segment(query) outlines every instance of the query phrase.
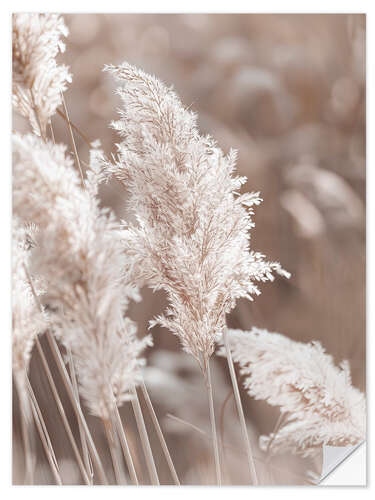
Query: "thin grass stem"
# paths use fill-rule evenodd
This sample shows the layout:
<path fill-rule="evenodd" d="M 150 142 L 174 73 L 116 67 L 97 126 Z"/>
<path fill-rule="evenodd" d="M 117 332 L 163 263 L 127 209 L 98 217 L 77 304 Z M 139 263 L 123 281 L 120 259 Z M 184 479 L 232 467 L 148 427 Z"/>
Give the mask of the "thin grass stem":
<path fill-rule="evenodd" d="M 219 425 L 221 442 L 223 443 L 225 439 L 224 438 L 225 429 L 224 424 L 225 411 L 228 403 L 231 398 L 232 396 L 233 398 L 233 391 L 231 388 L 225 399 L 223 403 L 221 408 L 220 413 Z"/>
<path fill-rule="evenodd" d="M 118 448 L 116 444 L 115 434 L 115 430 L 110 419 L 104 419 L 103 417 L 102 422 L 110 451 L 115 477 L 116 483 L 119 485 L 123 484 L 127 484 L 125 476 L 123 472 L 121 463 L 121 459 Z"/>
<path fill-rule="evenodd" d="M 279 414 L 279 416 L 272 432 L 270 440 L 269 440 L 266 452 L 266 462 L 269 463 L 272 457 L 271 453 L 270 452 L 271 446 L 276 437 L 277 434 L 284 422 L 286 418 L 288 412 L 284 412 Z"/>
<path fill-rule="evenodd" d="M 160 484 L 151 448 L 143 416 L 136 389 L 133 386 L 132 391 L 133 397 L 131 401 L 137 425 L 138 430 L 140 435 L 141 441 L 142 446 L 146 461 L 146 463 L 152 485 L 158 485 Z"/>
<path fill-rule="evenodd" d="M 225 349 L 226 349 L 227 359 L 235 400 L 241 428 L 244 442 L 245 444 L 248 464 L 251 481 L 253 485 L 258 485 L 258 481 L 254 462 L 253 457 L 250 440 L 248 434 L 246 423 L 245 419 L 241 400 L 236 376 L 231 352 L 227 332 L 227 328 L 224 328 L 224 334 L 223 334 Z"/>
<path fill-rule="evenodd" d="M 129 473 L 131 479 L 134 485 L 138 485 L 139 484 L 136 472 L 133 461 L 128 444 L 125 432 L 117 406 L 115 406 L 113 417 L 115 427 L 116 427 L 122 449 L 127 466 Z"/>
<path fill-rule="evenodd" d="M 221 407 L 219 421 L 219 431 L 221 448 L 223 467 L 223 477 L 227 480 L 228 472 L 227 463 L 226 446 L 224 446 L 225 438 L 224 436 L 225 432 L 224 419 L 225 421 L 225 411 L 227 407 L 228 402 L 230 401 L 233 396 L 233 391 L 231 387 Z"/>
<path fill-rule="evenodd" d="M 83 187 L 85 186 L 83 173 L 77 149 L 71 124 L 69 118 L 69 116 L 63 93 L 61 93 L 61 98 L 67 120 L 67 124 L 69 129 L 72 145 L 78 170 L 80 174 L 82 186 Z"/>
<path fill-rule="evenodd" d="M 181 485 L 177 474 L 171 457 L 168 448 L 161 428 L 157 417 L 155 412 L 144 381 L 142 381 L 140 385 L 144 398 L 156 431 L 158 437 L 165 457 L 169 467 L 173 480 L 176 485 Z"/>
<path fill-rule="evenodd" d="M 224 430 L 225 432 L 224 423 L 225 411 L 228 403 L 231 398 L 232 396 L 233 398 L 233 391 L 231 388 L 225 399 L 222 405 L 220 412 L 220 436 L 222 441 L 224 441 Z"/>
<path fill-rule="evenodd" d="M 63 484 L 61 478 L 57 461 L 54 451 L 43 417 L 42 413 L 40 409 L 33 390 L 29 380 L 27 377 L 26 381 L 27 385 L 27 389 L 30 397 L 31 403 L 31 407 L 34 418 L 36 425 L 43 447 L 45 451 L 48 462 L 51 468 L 52 473 L 56 482 L 56 484 L 61 485 Z"/>
<path fill-rule="evenodd" d="M 52 120 L 50 117 L 49 124 L 49 125 L 51 137 L 53 144 L 56 144 L 54 130 L 52 124 Z"/>
<path fill-rule="evenodd" d="M 185 426 L 190 428 L 195 431 L 207 437 L 207 435 L 205 431 L 193 424 L 174 415 L 167 412 L 166 417 L 171 419 Z"/>
<path fill-rule="evenodd" d="M 57 114 L 67 122 L 81 137 L 88 146 L 89 147 L 91 147 L 91 145 L 90 141 L 84 133 L 69 119 L 67 117 L 61 110 L 57 108 L 56 110 Z"/>
<path fill-rule="evenodd" d="M 93 470 L 91 458 L 88 449 L 87 442 L 84 430 L 81 423 L 79 419 L 77 419 L 79 430 L 83 459 L 85 466 L 86 471 L 91 485 L 93 484 Z M 81 407 L 77 380 L 72 354 L 70 349 L 67 349 L 68 360 L 69 364 L 69 370 L 73 388 L 77 402 L 77 404 Z"/>
<path fill-rule="evenodd" d="M 212 385 L 210 368 L 209 363 L 209 358 L 206 358 L 204 362 L 204 375 L 206 384 L 209 406 L 209 411 L 211 427 L 212 439 L 214 452 L 214 456 L 216 475 L 217 485 L 221 487 L 222 481 L 220 458 L 218 440 L 216 427 L 214 406 Z"/>

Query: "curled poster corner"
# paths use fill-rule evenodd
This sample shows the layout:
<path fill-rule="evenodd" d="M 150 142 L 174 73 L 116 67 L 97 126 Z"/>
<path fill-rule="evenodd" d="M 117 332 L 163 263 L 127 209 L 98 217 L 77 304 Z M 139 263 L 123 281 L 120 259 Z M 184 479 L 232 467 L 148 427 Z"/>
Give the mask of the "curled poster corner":
<path fill-rule="evenodd" d="M 322 474 L 319 483 L 321 485 L 350 486 L 366 486 L 366 441 L 355 446 L 341 447 L 323 446 L 323 459 Z"/>

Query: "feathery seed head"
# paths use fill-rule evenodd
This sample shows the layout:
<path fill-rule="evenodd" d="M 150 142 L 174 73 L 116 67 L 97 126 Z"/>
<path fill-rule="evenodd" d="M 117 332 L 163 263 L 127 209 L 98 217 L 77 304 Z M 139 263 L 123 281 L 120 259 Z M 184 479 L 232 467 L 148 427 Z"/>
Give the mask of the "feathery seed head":
<path fill-rule="evenodd" d="M 244 380 L 244 386 L 252 397 L 266 401 L 273 406 L 279 406 L 283 416 L 283 424 L 276 433 L 261 437 L 260 442 L 261 447 L 275 453 L 283 453 L 289 451 L 307 456 L 312 454 L 323 445 L 341 446 L 354 445 L 365 439 L 365 399 L 363 394 L 351 384 L 350 370 L 347 362 L 343 362 L 339 368 L 335 366 L 331 356 L 326 353 L 320 343 L 314 342 L 307 344 L 294 341 L 280 334 L 253 328 L 251 331 L 229 330 L 229 340 L 234 361 L 239 364 Z M 225 356 L 225 348 L 221 347 L 219 355 Z"/>
<path fill-rule="evenodd" d="M 225 316 L 235 305 L 237 298 L 244 297 L 250 298 L 260 292 L 255 282 L 272 280 L 274 271 L 286 275 L 278 263 L 267 263 L 261 254 L 252 252 L 249 247 L 250 238 L 249 231 L 254 225 L 251 219 L 254 205 L 260 204 L 259 193 L 237 194 L 245 179 L 234 175 L 236 159 L 235 151 L 225 156 L 211 137 L 198 134 L 196 115 L 184 107 L 175 92 L 157 79 L 124 62 L 121 66 L 108 66 L 104 69 L 113 74 L 123 85 L 117 90 L 123 104 L 119 120 L 112 124 L 123 140 L 118 146 L 118 160 L 105 165 L 106 169 L 126 186 L 129 193 L 129 205 L 136 217 L 137 224 L 129 227 L 124 245 L 132 263 L 133 279 L 139 283 L 146 283 L 155 289 L 164 289 L 168 295 L 170 306 L 165 315 L 157 318 L 151 325 L 157 323 L 168 328 L 179 337 L 184 348 L 200 362 L 213 353 L 216 338 L 220 336 L 225 323 Z"/>
<path fill-rule="evenodd" d="M 47 285 L 46 299 L 56 312 L 52 318 L 54 327 L 62 342 L 71 349 L 77 369 L 81 393 L 90 409 L 95 415 L 107 417 L 115 402 L 119 405 L 129 396 L 129 389 L 140 381 L 140 370 L 144 361 L 138 357 L 145 347 L 151 343 L 150 336 L 138 341 L 135 324 L 129 319 L 124 317 L 129 299 L 134 296 L 134 287 L 129 285 L 127 277 L 120 272 L 127 266 L 122 244 L 124 235 L 119 231 L 113 215 L 107 210 L 100 209 L 94 186 L 98 179 L 95 173 L 90 176 L 85 191 L 81 187 L 79 177 L 73 168 L 71 159 L 66 156 L 64 147 L 44 142 L 36 136 L 29 135 L 24 137 L 15 134 L 13 138 L 14 164 L 13 202 L 14 210 L 21 218 L 34 221 L 40 228 L 37 239 L 39 249 L 32 259 L 32 269 L 45 278 Z"/>
<path fill-rule="evenodd" d="M 65 50 L 65 46 L 61 39 L 69 34 L 62 17 L 56 14 L 44 13 L 15 13 L 13 17 L 12 55 L 13 77 L 13 104 L 19 113 L 29 119 L 35 133 L 44 135 L 49 120 L 61 103 L 61 93 L 66 90 L 68 82 L 72 81 L 67 65 L 57 65 L 56 56 Z"/>

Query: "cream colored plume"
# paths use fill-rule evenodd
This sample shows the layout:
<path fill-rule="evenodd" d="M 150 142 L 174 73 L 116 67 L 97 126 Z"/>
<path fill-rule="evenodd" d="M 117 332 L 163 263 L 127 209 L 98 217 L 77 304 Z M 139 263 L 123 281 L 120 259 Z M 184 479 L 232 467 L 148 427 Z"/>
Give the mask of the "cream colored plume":
<path fill-rule="evenodd" d="M 324 445 L 339 446 L 355 445 L 366 438 L 366 408 L 364 395 L 356 388 L 352 386 L 348 362 L 344 361 L 339 367 L 334 365 L 332 356 L 326 354 L 323 348 L 318 342 L 304 343 L 294 341 L 280 334 L 254 328 L 250 331 L 229 330 L 229 340 L 234 361 L 238 363 L 244 380 L 244 386 L 252 397 L 259 400 L 265 400 L 268 404 L 279 407 L 283 418 L 278 430 L 268 436 L 261 436 L 260 443 L 262 448 L 273 453 L 283 453 L 289 451 L 307 456 L 312 454 Z M 225 350 L 223 346 L 218 354 L 225 356 Z"/>

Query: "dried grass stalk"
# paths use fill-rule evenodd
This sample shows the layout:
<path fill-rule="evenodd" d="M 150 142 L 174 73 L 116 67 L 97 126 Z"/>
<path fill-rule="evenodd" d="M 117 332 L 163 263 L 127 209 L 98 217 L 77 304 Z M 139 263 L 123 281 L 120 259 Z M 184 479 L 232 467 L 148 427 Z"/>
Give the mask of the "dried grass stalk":
<path fill-rule="evenodd" d="M 211 137 L 199 135 L 196 115 L 184 107 L 172 88 L 168 88 L 156 78 L 124 62 L 121 66 L 108 66 L 104 69 L 113 74 L 122 86 L 117 90 L 123 104 L 119 120 L 111 124 L 119 133 L 123 141 L 118 145 L 118 159 L 113 163 L 103 162 L 107 174 L 115 176 L 129 192 L 129 208 L 134 212 L 137 222 L 129 227 L 124 245 L 129 258 L 130 272 L 135 283 L 146 283 L 154 289 L 164 289 L 168 295 L 169 307 L 165 315 L 157 317 L 149 326 L 159 324 L 178 336 L 184 349 L 194 357 L 200 365 L 203 373 L 207 374 L 206 365 L 226 325 L 226 317 L 241 296 L 250 299 L 260 293 L 256 283 L 274 279 L 273 272 L 289 276 L 278 263 L 268 263 L 262 254 L 250 250 L 250 230 L 254 225 L 251 219 L 253 207 L 261 202 L 258 192 L 240 195 L 238 191 L 247 178 L 235 177 L 236 154 L 233 150 L 225 156 Z M 213 437 L 216 468 L 219 477 L 219 455 L 216 449 L 217 435 Z M 241 405 L 237 405 L 243 423 L 244 419 Z M 216 428 L 211 410 L 212 431 Z M 249 460 L 253 474 L 256 483 L 253 463 Z M 210 401 L 212 387 L 208 384 Z"/>
<path fill-rule="evenodd" d="M 61 103 L 61 94 L 66 90 L 68 82 L 71 82 L 71 76 L 68 69 L 65 65 L 57 65 L 56 56 L 65 50 L 65 46 L 60 37 L 68 36 L 68 30 L 62 17 L 56 14 L 44 13 L 15 13 L 13 17 L 12 50 L 13 90 L 13 105 L 19 113 L 28 118 L 35 133 L 45 138 L 47 125 Z"/>

